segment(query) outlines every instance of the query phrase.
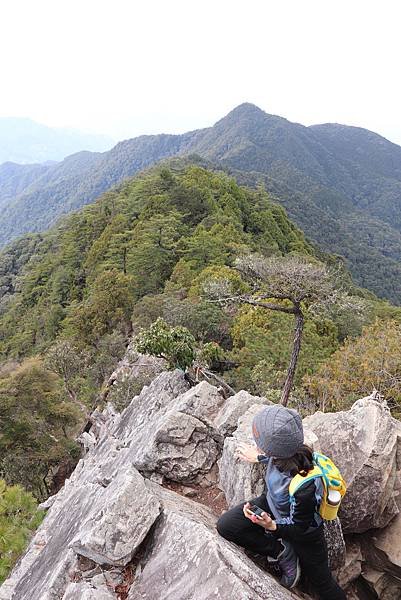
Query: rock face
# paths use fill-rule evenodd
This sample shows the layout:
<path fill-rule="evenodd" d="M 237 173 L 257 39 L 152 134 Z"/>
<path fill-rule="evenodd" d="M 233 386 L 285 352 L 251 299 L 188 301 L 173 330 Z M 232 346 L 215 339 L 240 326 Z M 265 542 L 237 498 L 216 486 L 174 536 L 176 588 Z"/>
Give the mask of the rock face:
<path fill-rule="evenodd" d="M 265 467 L 261 464 L 249 463 L 241 460 L 235 456 L 235 450 L 239 442 L 254 443 L 251 432 L 252 430 L 252 421 L 254 417 L 261 409 L 261 404 L 253 404 L 248 409 L 238 420 L 238 426 L 231 437 L 226 437 L 222 455 L 218 462 L 220 478 L 219 479 L 219 486 L 224 492 L 229 508 L 245 500 L 262 494 L 265 486 L 264 477 Z"/>
<path fill-rule="evenodd" d="M 361 547 L 359 541 L 355 539 L 347 539 L 346 546 L 346 553 L 344 565 L 336 572 L 339 584 L 345 588 L 350 584 L 360 577 L 362 570 L 363 554 L 362 556 Z"/>
<path fill-rule="evenodd" d="M 85 600 L 115 600 L 115 595 L 105 587 L 99 588 L 98 586 L 94 586 L 89 583 L 85 582 L 76 582 L 78 583 L 71 582 L 68 586 L 61 600 L 78 600 L 76 599 Z"/>
<path fill-rule="evenodd" d="M 128 563 L 160 512 L 160 505 L 157 499 L 152 497 L 146 489 L 143 478 L 135 468 L 147 428 L 157 422 L 157 416 L 189 389 L 181 371 L 175 371 L 162 374 L 137 397 L 133 399 L 129 408 L 119 415 L 107 410 L 107 419 L 97 421 L 97 441 L 78 464 L 71 477 L 57 495 L 46 504 L 50 507 L 46 518 L 33 539 L 28 551 L 9 579 L 0 589 L 0 600 L 19 600 L 30 599 L 50 600 L 61 597 L 69 581 L 69 572 L 75 568 L 76 553 L 89 557 L 102 564 L 123 565 Z"/>
<path fill-rule="evenodd" d="M 400 491 L 401 447 L 401 424 L 391 417 L 388 407 L 373 397 L 368 397 L 356 402 L 350 410 L 336 413 L 316 413 L 303 421 L 319 438 L 322 452 L 327 453 L 339 467 L 348 485 L 347 493 L 343 501 L 340 516 L 344 531 L 358 533 L 374 528 L 384 528 L 399 511 L 396 501 Z"/>
<path fill-rule="evenodd" d="M 90 559 L 100 564 L 123 566 L 129 562 L 152 525 L 159 515 L 160 511 L 160 504 L 152 494 L 148 492 L 141 475 L 133 467 L 128 467 L 126 472 L 119 472 L 118 476 L 104 489 L 99 509 L 92 507 L 92 515 L 84 528 L 77 533 L 69 544 L 75 553 Z M 140 518 L 138 518 L 138 501 L 140 497 Z"/>
<path fill-rule="evenodd" d="M 218 497 L 217 480 L 230 506 L 264 492 L 264 465 L 242 462 L 233 455 L 239 441 L 252 442 L 251 425 L 253 417 L 262 407 L 264 399 L 242 392 L 225 400 L 216 388 L 205 382 L 190 389 L 182 371 L 162 372 L 119 414 L 110 404 L 103 412 L 95 411 L 92 428 L 82 440 L 85 454 L 60 492 L 43 503 L 48 512 L 25 554 L 0 589 L 0 600 L 118 600 L 121 588 L 130 600 L 289 600 L 296 597 L 283 588 L 238 547 L 219 536 L 215 527 L 218 515 L 210 509 L 163 486 L 170 486 L 192 496 L 195 485 L 200 501 Z M 371 397 L 356 403 L 350 411 L 334 414 L 316 414 L 304 420 L 308 442 L 333 457 L 348 479 L 350 498 L 344 502 L 342 518 L 349 530 L 358 532 L 349 539 L 346 558 L 340 523 L 335 522 L 325 527 L 331 564 L 344 585 L 349 585 L 362 574 L 367 585 L 384 599 L 401 597 L 400 517 L 388 522 L 398 511 L 400 480 L 400 424 L 392 419 L 387 408 Z M 373 525 L 383 529 L 360 534 Z"/>
<path fill-rule="evenodd" d="M 131 588 L 128 600 L 208 600 L 215 599 L 262 600 L 288 600 L 295 597 L 283 588 L 270 576 L 257 567 L 239 548 L 216 535 L 215 526 L 215 516 L 208 510 L 167 490 L 153 488 L 163 504 L 163 517 L 159 520 L 155 534 L 155 541 L 141 574 Z"/>
<path fill-rule="evenodd" d="M 148 558 L 140 566 L 130 593 L 142 598 L 142 589 L 154 600 L 168 598 L 203 599 L 215 597 L 215 589 L 232 588 L 242 598 L 267 598 L 284 600 L 292 597 L 272 578 L 253 564 L 242 551 L 219 536 L 215 528 L 217 516 L 194 501 L 182 497 L 143 477 L 142 473 L 157 480 L 165 474 L 173 481 L 186 481 L 203 474 L 213 482 L 216 461 L 222 450 L 223 438 L 213 423 L 225 400 L 214 387 L 204 382 L 190 389 L 181 371 L 164 372 L 140 393 L 120 415 L 111 409 L 97 415 L 86 454 L 60 492 L 45 503 L 49 513 L 33 539 L 27 552 L 0 590 L 0 600 L 67 600 L 92 599 L 107 600 L 118 597 L 110 579 L 110 569 L 114 569 L 114 579 L 123 580 L 126 566 L 147 550 Z M 149 572 L 170 569 L 168 586 L 161 578 L 159 588 L 147 587 Z M 189 569 L 191 559 L 202 562 L 203 569 Z M 84 572 L 80 563 L 85 559 L 93 566 Z M 211 577 L 208 591 L 202 584 L 202 577 Z M 178 597 L 177 581 L 182 588 Z M 155 548 L 162 548 L 161 555 Z"/>
<path fill-rule="evenodd" d="M 243 390 L 228 398 L 221 408 L 215 419 L 215 425 L 224 436 L 232 435 L 237 428 L 238 424 L 238 419 L 252 406 L 256 404 L 262 405 L 265 404 L 273 404 L 262 397 L 254 396 Z"/>

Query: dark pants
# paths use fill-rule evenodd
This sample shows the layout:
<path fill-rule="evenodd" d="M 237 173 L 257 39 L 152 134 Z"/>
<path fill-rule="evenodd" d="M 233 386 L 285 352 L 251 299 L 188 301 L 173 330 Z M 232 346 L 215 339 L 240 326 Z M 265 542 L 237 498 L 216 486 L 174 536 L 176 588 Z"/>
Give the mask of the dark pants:
<path fill-rule="evenodd" d="M 338 585 L 332 576 L 328 566 L 327 548 L 324 537 L 323 525 L 310 532 L 289 540 L 299 558 L 303 575 L 307 578 L 313 589 L 319 596 L 319 600 L 347 600 L 344 592 Z M 272 535 L 266 535 L 265 530 L 245 517 L 243 513 L 243 507 L 245 503 L 241 503 L 224 513 L 217 522 L 217 530 L 224 538 L 237 544 L 253 552 L 266 556 L 271 556 L 275 558 L 282 547 L 279 541 Z M 249 501 L 268 513 L 273 514 L 264 494 Z"/>

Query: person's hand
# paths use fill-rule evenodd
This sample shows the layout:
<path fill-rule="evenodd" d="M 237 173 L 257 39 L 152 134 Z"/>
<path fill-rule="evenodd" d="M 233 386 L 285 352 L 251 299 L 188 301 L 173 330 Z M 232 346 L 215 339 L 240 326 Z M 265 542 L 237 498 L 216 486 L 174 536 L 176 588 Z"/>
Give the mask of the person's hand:
<path fill-rule="evenodd" d="M 254 515 L 249 509 L 250 507 L 250 503 L 246 502 L 243 507 L 243 512 L 245 517 L 252 521 L 252 522 L 261 526 L 267 530 L 271 531 L 275 531 L 277 528 L 276 522 L 264 511 L 261 516 Z"/>
<path fill-rule="evenodd" d="M 253 445 L 240 442 L 235 451 L 235 456 L 240 459 L 251 463 L 255 463 L 258 462 L 257 457 L 260 453 L 257 447 Z"/>

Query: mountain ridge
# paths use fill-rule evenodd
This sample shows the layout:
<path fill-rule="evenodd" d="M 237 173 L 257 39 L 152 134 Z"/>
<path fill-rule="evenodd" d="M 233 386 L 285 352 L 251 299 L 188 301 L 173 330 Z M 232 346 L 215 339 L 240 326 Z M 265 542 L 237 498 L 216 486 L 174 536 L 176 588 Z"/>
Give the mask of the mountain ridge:
<path fill-rule="evenodd" d="M 54 222 L 62 215 L 92 201 L 104 191 L 155 163 L 173 156 L 196 154 L 235 175 L 241 182 L 252 186 L 263 183 L 276 200 L 285 207 L 289 215 L 322 250 L 345 257 L 357 283 L 397 303 L 401 303 L 401 200 L 401 147 L 368 130 L 335 124 L 305 126 L 265 112 L 251 103 L 242 103 L 210 127 L 178 135 L 166 134 L 143 136 L 120 142 L 109 151 L 95 156 L 89 153 L 82 166 L 80 156 L 75 158 L 75 166 L 67 160 L 47 168 L 37 182 L 33 181 L 12 200 L 9 195 L 0 220 L 0 245 L 28 231 L 41 231 Z M 0 169 L 0 205 L 4 203 L 4 189 L 11 186 L 10 181 L 2 178 Z"/>

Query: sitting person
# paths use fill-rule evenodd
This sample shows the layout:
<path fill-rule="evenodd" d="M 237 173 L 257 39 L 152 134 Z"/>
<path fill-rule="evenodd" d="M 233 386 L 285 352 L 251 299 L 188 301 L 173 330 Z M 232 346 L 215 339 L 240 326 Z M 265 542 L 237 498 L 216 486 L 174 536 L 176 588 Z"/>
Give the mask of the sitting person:
<path fill-rule="evenodd" d="M 323 520 L 319 513 L 319 509 L 324 489 L 322 478 L 318 477 L 303 484 L 295 493 L 291 503 L 288 488 L 293 477 L 298 473 L 305 477 L 313 468 L 312 450 L 304 442 L 303 427 L 300 415 L 294 410 L 285 408 L 281 404 L 264 407 L 254 418 L 252 427 L 254 439 L 257 445 L 239 444 L 236 453 L 240 459 L 250 462 L 262 462 L 266 464 L 266 492 L 260 496 L 238 505 L 222 514 L 217 523 L 217 530 L 223 537 L 249 550 L 277 561 L 282 573 L 280 583 L 287 588 L 295 587 L 302 571 L 321 600 L 345 600 L 347 596 L 332 577 L 328 564 L 328 557 L 323 528 Z M 262 509 L 260 516 L 254 515 L 253 504 Z"/>

